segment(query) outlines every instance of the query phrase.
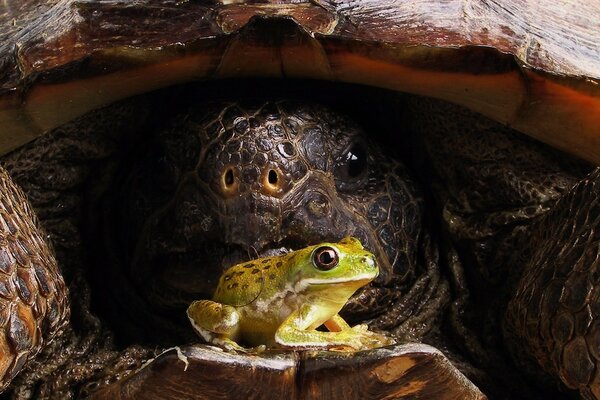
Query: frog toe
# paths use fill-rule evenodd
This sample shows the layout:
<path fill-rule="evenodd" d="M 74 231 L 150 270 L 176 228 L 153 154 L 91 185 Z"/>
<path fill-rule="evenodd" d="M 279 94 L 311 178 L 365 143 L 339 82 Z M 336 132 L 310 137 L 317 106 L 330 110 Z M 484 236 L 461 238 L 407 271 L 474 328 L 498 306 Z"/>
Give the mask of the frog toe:
<path fill-rule="evenodd" d="M 377 348 L 395 344 L 397 342 L 392 338 L 383 334 L 367 330 L 363 331 L 360 331 L 359 339 L 360 345 L 360 350 L 365 350 Z"/>
<path fill-rule="evenodd" d="M 226 351 L 233 354 L 242 353 L 247 353 L 250 349 L 245 348 L 241 346 L 236 342 L 228 338 L 222 337 L 215 337 L 211 342 L 216 345 L 222 348 Z"/>

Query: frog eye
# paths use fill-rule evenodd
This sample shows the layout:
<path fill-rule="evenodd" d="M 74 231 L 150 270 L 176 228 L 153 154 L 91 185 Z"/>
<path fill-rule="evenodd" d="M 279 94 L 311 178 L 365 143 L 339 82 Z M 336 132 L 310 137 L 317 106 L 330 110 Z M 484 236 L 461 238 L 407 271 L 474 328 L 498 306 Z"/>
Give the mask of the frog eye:
<path fill-rule="evenodd" d="M 320 270 L 327 271 L 332 269 L 337 266 L 339 261 L 339 257 L 337 252 L 334 248 L 327 246 L 323 246 L 316 249 L 313 253 L 313 263 L 316 268 Z"/>

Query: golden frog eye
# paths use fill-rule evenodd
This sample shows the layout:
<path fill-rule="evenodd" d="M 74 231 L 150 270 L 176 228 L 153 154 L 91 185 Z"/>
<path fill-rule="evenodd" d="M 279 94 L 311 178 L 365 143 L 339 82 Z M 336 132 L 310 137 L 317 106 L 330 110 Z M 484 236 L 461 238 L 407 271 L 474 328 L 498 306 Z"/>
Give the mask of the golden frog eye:
<path fill-rule="evenodd" d="M 316 268 L 320 270 L 327 271 L 332 269 L 337 266 L 339 261 L 339 257 L 337 251 L 333 248 L 329 246 L 323 246 L 316 249 L 313 253 L 313 263 Z"/>

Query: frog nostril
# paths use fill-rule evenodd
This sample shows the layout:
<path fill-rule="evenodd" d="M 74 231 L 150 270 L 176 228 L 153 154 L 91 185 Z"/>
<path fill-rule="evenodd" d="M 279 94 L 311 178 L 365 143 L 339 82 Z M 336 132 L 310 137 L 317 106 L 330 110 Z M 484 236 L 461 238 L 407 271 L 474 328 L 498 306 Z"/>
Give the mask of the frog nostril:
<path fill-rule="evenodd" d="M 371 268 L 375 268 L 377 266 L 376 262 L 374 258 L 369 256 L 363 256 L 361 260 L 361 262 Z"/>

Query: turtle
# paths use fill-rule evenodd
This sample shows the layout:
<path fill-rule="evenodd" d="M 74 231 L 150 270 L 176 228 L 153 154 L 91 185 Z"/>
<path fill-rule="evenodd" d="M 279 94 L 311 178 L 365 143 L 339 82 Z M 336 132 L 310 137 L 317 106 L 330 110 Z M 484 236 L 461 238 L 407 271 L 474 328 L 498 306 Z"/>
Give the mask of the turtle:
<path fill-rule="evenodd" d="M 249 393 L 254 396 L 336 397 L 369 393 L 374 397 L 484 398 L 477 385 L 490 397 L 546 397 L 561 393 L 598 398 L 598 274 L 595 230 L 598 151 L 594 141 L 600 126 L 598 7 L 594 4 L 552 6 L 518 2 L 497 3 L 362 1 L 162 1 L 30 0 L 0 4 L 0 119 L 3 159 L 1 209 L 2 386 L 10 397 L 227 398 Z M 312 157 L 303 176 L 326 176 L 331 184 L 314 187 L 311 212 L 317 215 L 341 193 L 357 197 L 345 226 L 375 249 L 384 274 L 348 304 L 348 318 L 391 333 L 411 344 L 348 355 L 325 352 L 292 353 L 273 351 L 260 356 L 231 355 L 203 345 L 182 345 L 193 331 L 178 324 L 186 285 L 196 293 L 209 291 L 217 267 L 190 268 L 199 258 L 185 246 L 203 248 L 202 261 L 211 255 L 224 265 L 247 253 L 279 252 L 331 235 L 338 239 L 348 232 L 330 231 L 296 204 L 288 221 L 261 219 L 278 214 L 241 200 L 229 210 L 245 214 L 228 224 L 194 206 L 208 204 L 202 193 L 239 193 L 236 156 L 247 146 L 266 146 L 245 166 L 265 166 L 247 189 L 276 200 L 289 191 L 281 160 L 299 150 Z M 217 185 L 202 192 L 181 183 L 191 173 Z M 303 236 L 270 237 L 270 225 L 294 226 Z M 347 168 L 345 178 L 332 181 L 336 167 Z M 227 214 L 226 201 L 216 201 L 220 216 Z M 226 226 L 226 242 L 213 234 Z M 122 277 L 125 270 L 138 280 L 132 284 Z M 276 127 L 287 135 L 287 141 L 278 141 Z M 208 153 L 210 134 L 218 141 Z M 365 188 L 372 197 L 358 200 Z"/>

